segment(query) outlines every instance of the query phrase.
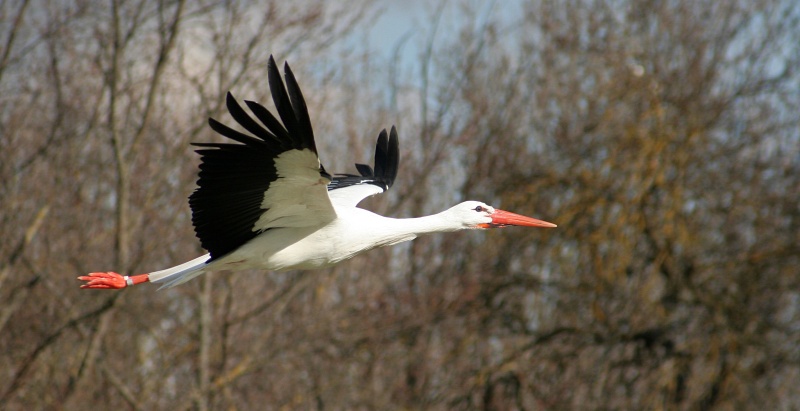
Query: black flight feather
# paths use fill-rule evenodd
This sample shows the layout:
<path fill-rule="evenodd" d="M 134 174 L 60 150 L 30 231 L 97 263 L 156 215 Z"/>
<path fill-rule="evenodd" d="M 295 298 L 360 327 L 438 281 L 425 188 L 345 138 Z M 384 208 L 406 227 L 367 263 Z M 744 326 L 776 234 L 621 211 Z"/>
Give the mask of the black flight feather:
<path fill-rule="evenodd" d="M 371 184 L 376 185 L 386 191 L 392 186 L 397 175 L 399 162 L 399 143 L 396 128 L 393 126 L 388 136 L 385 129 L 380 132 L 376 144 L 374 163 L 374 169 L 365 164 L 355 164 L 356 168 L 360 175 L 346 174 L 338 174 L 334 176 L 331 182 L 328 186 L 328 191 L 360 184 Z"/>
<path fill-rule="evenodd" d="M 257 103 L 246 100 L 244 101 L 256 117 L 273 133 L 280 144 L 284 147 L 290 147 L 292 139 L 289 134 L 277 118 L 263 106 Z"/>
<path fill-rule="evenodd" d="M 254 135 L 265 141 L 277 140 L 274 134 L 271 133 L 250 117 L 239 104 L 230 92 L 228 92 L 226 98 L 226 105 L 229 112 L 236 122 L 238 123 L 248 131 Z"/>
<path fill-rule="evenodd" d="M 270 56 L 268 64 L 268 80 L 273 100 L 281 120 L 286 129 L 291 136 L 299 142 L 303 140 L 303 136 L 298 133 L 298 122 L 295 113 L 288 96 L 286 89 L 282 80 L 274 59 Z"/>
<path fill-rule="evenodd" d="M 194 143 L 201 158 L 198 187 L 189 198 L 195 232 L 202 245 L 210 254 L 210 261 L 221 257 L 236 249 L 260 234 L 252 229 L 266 210 L 261 207 L 266 192 L 272 182 L 279 178 L 275 166 L 274 159 L 286 151 L 309 149 L 316 153 L 312 128 L 306 106 L 294 76 L 286 64 L 287 91 L 273 58 L 269 57 L 268 81 L 274 103 L 280 116 L 281 122 L 265 108 L 257 103 L 246 101 L 248 107 L 257 119 L 250 116 L 229 92 L 226 101 L 228 110 L 232 118 L 253 136 L 235 130 L 213 119 L 209 119 L 209 126 L 219 134 L 230 139 L 236 143 Z M 320 165 L 320 176 L 330 177 Z"/>
<path fill-rule="evenodd" d="M 356 163 L 355 165 L 357 169 L 361 176 L 372 176 L 374 175 L 373 170 L 369 165 Z"/>
<path fill-rule="evenodd" d="M 295 114 L 296 124 L 297 128 L 296 131 L 301 138 L 303 147 L 316 152 L 315 141 L 306 103 L 301 91 L 291 70 L 288 63 L 284 63 L 284 68 L 286 84 L 292 107 Z"/>

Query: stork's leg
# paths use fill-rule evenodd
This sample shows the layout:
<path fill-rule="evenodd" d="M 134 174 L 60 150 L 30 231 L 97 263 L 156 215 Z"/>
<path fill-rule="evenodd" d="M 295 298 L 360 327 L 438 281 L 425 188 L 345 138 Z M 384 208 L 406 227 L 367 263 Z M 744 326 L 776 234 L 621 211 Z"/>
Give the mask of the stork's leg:
<path fill-rule="evenodd" d="M 81 288 L 100 289 L 120 289 L 149 281 L 149 274 L 143 274 L 131 276 L 123 276 L 114 272 L 94 272 L 87 275 L 78 277 L 79 280 L 87 282 L 79 287 Z"/>

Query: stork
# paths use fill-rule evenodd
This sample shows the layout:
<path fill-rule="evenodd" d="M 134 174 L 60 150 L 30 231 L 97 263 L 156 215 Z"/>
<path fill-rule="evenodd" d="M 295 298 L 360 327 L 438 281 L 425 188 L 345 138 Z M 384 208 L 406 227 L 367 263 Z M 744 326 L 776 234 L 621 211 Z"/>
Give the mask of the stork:
<path fill-rule="evenodd" d="M 279 120 L 263 106 L 251 101 L 244 101 L 258 122 L 228 92 L 226 103 L 231 116 L 248 134 L 233 129 L 211 118 L 209 124 L 211 129 L 234 142 L 218 143 L 193 143 L 201 157 L 198 186 L 189 198 L 194 230 L 207 254 L 171 268 L 144 274 L 127 276 L 112 272 L 94 272 L 77 278 L 85 282 L 80 288 L 97 289 L 119 289 L 147 282 L 169 287 L 184 283 L 206 272 L 221 270 L 264 269 L 273 271 L 318 269 L 332 265 L 374 248 L 388 246 L 411 240 L 422 234 L 512 226 L 557 227 L 551 223 L 497 209 L 478 201 L 465 201 L 437 214 L 415 218 L 388 218 L 356 206 L 367 197 L 387 191 L 393 184 L 398 171 L 399 155 L 398 135 L 394 126 L 378 134 L 373 167 L 356 163 L 357 174 L 328 174 L 319 159 L 307 107 L 300 89 L 288 63 L 284 64 L 285 85 L 272 55 L 268 63 L 268 81 Z"/>

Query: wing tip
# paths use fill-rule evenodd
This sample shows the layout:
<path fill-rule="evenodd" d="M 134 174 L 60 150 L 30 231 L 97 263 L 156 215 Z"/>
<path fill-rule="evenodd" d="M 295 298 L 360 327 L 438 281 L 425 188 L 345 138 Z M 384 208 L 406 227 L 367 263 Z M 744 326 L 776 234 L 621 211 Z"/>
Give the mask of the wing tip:
<path fill-rule="evenodd" d="M 392 186 L 397 175 L 399 164 L 399 139 L 396 127 L 393 124 L 387 137 L 385 128 L 379 136 L 378 146 L 383 146 L 382 149 L 383 150 L 382 159 L 384 163 L 381 168 L 381 173 L 380 177 L 386 184 L 388 188 Z M 378 148 L 376 146 L 376 170 L 377 168 L 378 157 L 377 152 Z"/>

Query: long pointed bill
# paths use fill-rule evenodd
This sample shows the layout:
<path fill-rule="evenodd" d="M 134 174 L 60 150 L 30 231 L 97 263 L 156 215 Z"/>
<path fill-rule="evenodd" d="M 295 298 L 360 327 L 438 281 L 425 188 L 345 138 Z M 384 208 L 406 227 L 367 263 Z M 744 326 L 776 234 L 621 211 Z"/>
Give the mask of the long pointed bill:
<path fill-rule="evenodd" d="M 491 215 L 492 221 L 491 223 L 480 225 L 484 228 L 489 228 L 509 226 L 543 227 L 552 228 L 557 227 L 556 225 L 548 222 L 528 217 L 502 210 L 496 209 Z"/>

